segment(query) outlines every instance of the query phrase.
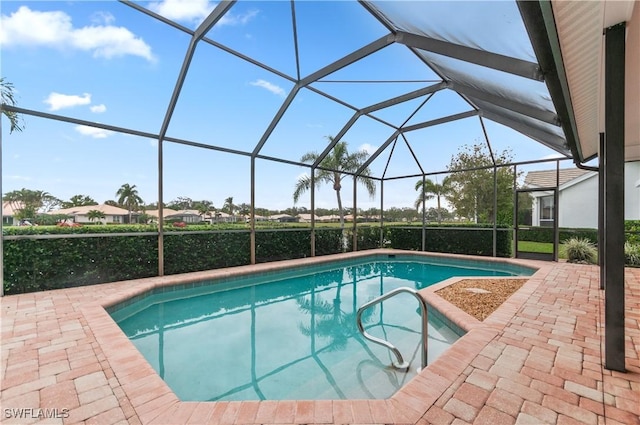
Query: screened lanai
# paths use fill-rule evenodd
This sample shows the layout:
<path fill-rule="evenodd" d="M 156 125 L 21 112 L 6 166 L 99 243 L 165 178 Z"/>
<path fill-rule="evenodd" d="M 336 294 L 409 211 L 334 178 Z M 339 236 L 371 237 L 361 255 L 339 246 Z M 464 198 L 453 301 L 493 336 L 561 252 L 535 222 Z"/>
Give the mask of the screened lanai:
<path fill-rule="evenodd" d="M 2 106 L 25 121 L 24 131 L 11 133 L 3 121 L 3 194 L 34 181 L 48 193 L 92 193 L 108 200 L 123 181 L 136 184 L 156 205 L 160 218 L 167 202 L 179 196 L 233 196 L 246 201 L 250 209 L 244 249 L 251 264 L 262 261 L 257 251 L 267 236 L 257 226 L 257 208 L 270 202 L 282 209 L 290 205 L 295 179 L 309 178 L 310 188 L 300 202 L 311 212 L 308 255 L 316 256 L 316 240 L 327 232 L 316 227 L 314 210 L 329 203 L 328 190 L 316 189 L 315 177 L 326 169 L 320 164 L 343 140 L 367 150 L 367 160 L 343 181 L 342 192 L 356 215 L 358 206 L 378 208 L 384 224 L 383 211 L 401 197 L 415 200 L 415 180 L 448 175 L 447 163 L 463 144 L 480 143 L 490 152 L 494 177 L 499 167 L 568 163 L 600 172 L 602 272 L 607 301 L 607 367 L 624 371 L 624 307 L 624 269 L 621 178 L 619 171 L 624 162 L 640 160 L 637 56 L 627 53 L 639 45 L 637 2 L 501 2 L 376 1 L 322 2 L 290 1 L 156 2 L 120 1 L 70 5 L 60 2 L 7 4 L 2 11 L 3 76 L 15 86 L 17 103 Z M 149 238 L 158 275 L 171 274 L 165 262 L 165 242 L 181 232 L 167 233 L 160 219 L 156 231 L 113 236 Z M 363 177 L 376 184 L 378 193 L 371 199 L 358 183 Z M 509 148 L 515 153 L 510 164 L 497 163 L 494 154 Z M 490 234 L 494 256 L 499 231 L 495 218 Z M 66 237 L 58 234 L 19 238 L 47 241 Z M 358 250 L 356 218 L 350 249 Z M 307 152 L 316 152 L 312 161 L 301 160 Z M 87 232 L 86 237 L 105 237 Z"/>

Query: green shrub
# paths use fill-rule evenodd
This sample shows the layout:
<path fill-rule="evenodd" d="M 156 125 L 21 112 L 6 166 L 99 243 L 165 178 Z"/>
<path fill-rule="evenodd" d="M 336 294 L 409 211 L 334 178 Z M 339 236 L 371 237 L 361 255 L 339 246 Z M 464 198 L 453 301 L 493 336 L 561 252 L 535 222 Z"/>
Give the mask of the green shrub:
<path fill-rule="evenodd" d="M 640 220 L 626 220 L 625 223 L 626 241 L 633 244 L 640 244 Z"/>
<path fill-rule="evenodd" d="M 308 257 L 311 255 L 310 239 L 311 233 L 310 229 L 294 229 L 296 230 L 282 231 L 278 232 L 274 231 L 264 231 L 256 232 L 256 262 L 260 263 L 265 262 Z"/>
<path fill-rule="evenodd" d="M 528 227 L 525 229 L 523 228 L 519 229 L 518 238 L 520 241 L 524 241 L 548 243 L 554 243 L 554 229 L 550 227 Z M 598 233 L 597 229 L 569 228 L 559 228 L 559 239 L 560 243 L 572 238 L 585 239 L 597 245 Z"/>
<path fill-rule="evenodd" d="M 640 243 L 636 244 L 629 242 L 625 242 L 624 249 L 625 257 L 625 261 L 626 265 L 636 267 L 640 267 Z"/>
<path fill-rule="evenodd" d="M 488 225 L 468 224 L 470 225 L 451 225 L 427 226 L 425 230 L 426 251 L 435 252 L 489 256 L 493 255 L 493 225 Z M 388 238 L 391 242 L 391 247 L 398 249 L 422 250 L 422 227 L 388 227 Z M 511 257 L 511 250 L 512 233 L 506 226 L 499 226 L 497 233 L 496 248 L 498 257 Z"/>
<path fill-rule="evenodd" d="M 563 244 L 563 248 L 566 254 L 568 262 L 575 263 L 582 263 L 595 264 L 597 259 L 597 250 L 594 244 L 590 240 L 583 238 L 572 238 L 567 240 Z"/>
<path fill-rule="evenodd" d="M 319 256 L 324 255 L 340 253 L 343 251 L 342 246 L 342 231 L 338 228 L 315 228 L 315 254 Z"/>

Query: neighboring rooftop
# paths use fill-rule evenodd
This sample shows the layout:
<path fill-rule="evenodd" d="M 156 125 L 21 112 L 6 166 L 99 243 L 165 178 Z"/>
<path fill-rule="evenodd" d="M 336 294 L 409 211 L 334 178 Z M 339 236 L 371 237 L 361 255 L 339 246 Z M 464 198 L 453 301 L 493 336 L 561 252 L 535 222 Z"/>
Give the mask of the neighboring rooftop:
<path fill-rule="evenodd" d="M 555 187 L 556 185 L 557 174 L 556 170 L 542 170 L 538 171 L 534 171 L 528 172 L 525 178 L 525 187 Z M 559 169 L 559 179 L 558 186 L 561 186 L 573 180 L 590 173 L 595 174 L 595 172 L 574 168 L 568 169 Z"/>

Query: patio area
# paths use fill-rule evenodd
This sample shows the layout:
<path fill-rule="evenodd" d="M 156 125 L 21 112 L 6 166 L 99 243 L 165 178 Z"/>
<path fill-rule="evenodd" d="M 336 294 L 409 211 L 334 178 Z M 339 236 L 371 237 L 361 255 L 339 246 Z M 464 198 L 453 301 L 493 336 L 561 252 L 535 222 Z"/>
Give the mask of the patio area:
<path fill-rule="evenodd" d="M 286 424 L 300 423 L 535 424 L 640 424 L 640 269 L 626 269 L 626 373 L 612 372 L 603 368 L 604 324 L 604 291 L 599 289 L 599 268 L 595 266 L 527 261 L 540 269 L 518 292 L 481 324 L 443 300 L 436 307 L 469 330 L 453 347 L 389 400 L 225 402 L 180 402 L 110 319 L 101 306 L 154 285 L 171 284 L 176 276 L 140 280 L 134 289 L 130 281 L 3 297 L 0 301 L 2 308 L 2 423 L 60 423 L 135 424 L 139 423 Z M 267 269 L 300 262 L 293 260 L 247 267 Z M 431 288 L 423 294 L 431 302 L 436 288 Z M 226 270 L 191 274 L 199 276 L 230 272 Z"/>

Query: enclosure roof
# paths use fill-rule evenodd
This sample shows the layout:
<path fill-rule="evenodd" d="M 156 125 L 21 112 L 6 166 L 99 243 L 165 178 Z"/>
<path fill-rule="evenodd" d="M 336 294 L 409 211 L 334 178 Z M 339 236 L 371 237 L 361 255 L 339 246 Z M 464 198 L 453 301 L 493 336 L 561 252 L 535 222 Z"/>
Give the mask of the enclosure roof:
<path fill-rule="evenodd" d="M 497 1 L 452 1 L 388 1 L 360 0 L 360 5 L 385 27 L 387 34 L 308 75 L 279 75 L 290 80 L 294 85 L 268 127 L 251 152 L 252 157 L 259 157 L 263 147 L 299 92 L 304 89 L 310 89 L 354 110 L 354 115 L 328 145 L 314 166 L 318 166 L 321 160 L 359 118 L 417 99 L 424 99 L 419 105 L 407 114 L 405 123 L 394 127 L 393 135 L 380 143 L 380 147 L 371 156 L 365 167 L 399 137 L 409 141 L 411 131 L 476 116 L 483 128 L 482 119 L 489 119 L 519 132 L 567 157 L 572 155 L 571 145 L 578 142 L 574 113 L 569 99 L 563 98 L 561 91 L 554 97 L 549 89 L 549 78 L 567 83 L 555 70 L 554 64 L 541 64 L 539 47 L 533 45 L 529 33 L 536 35 L 536 16 L 543 15 L 537 2 Z M 405 48 L 424 65 L 425 81 L 422 88 L 363 107 L 353 106 L 347 101 L 323 92 L 319 84 L 337 72 L 391 46 Z M 235 53 L 207 36 L 212 27 L 234 8 L 235 0 L 222 2 L 193 32 L 135 3 L 125 3 L 192 35 L 192 40 L 161 131 L 161 138 L 168 126 L 196 44 L 205 42 Z M 432 119 L 407 123 L 422 110 L 431 108 L 430 97 L 441 91 L 451 92 L 469 107 L 466 112 L 438 115 L 438 110 L 430 109 Z M 270 68 L 256 60 L 239 55 L 266 70 Z M 293 24 L 296 35 L 295 2 L 292 2 Z"/>
<path fill-rule="evenodd" d="M 222 36 L 214 29 L 235 19 L 234 8 L 244 7 L 252 1 L 227 0 L 219 2 L 202 22 L 197 22 L 190 28 L 166 16 L 157 8 L 158 2 L 121 0 L 134 13 L 139 12 L 162 23 L 167 30 L 189 36 L 189 42 L 160 127 L 158 134 L 68 119 L 64 120 L 150 138 L 218 150 L 247 157 L 280 161 L 293 165 L 309 165 L 263 149 L 275 133 L 287 134 L 280 124 L 295 122 L 289 113 L 295 103 L 302 102 L 300 94 L 309 93 L 352 113 L 336 124 L 338 129 L 311 166 L 317 168 L 332 149 L 350 130 L 368 119 L 388 131 L 375 133 L 381 138 L 370 142 L 378 147 L 356 174 L 361 173 L 386 150 L 392 153 L 398 141 L 407 145 L 421 174 L 426 173 L 425 159 L 414 153 L 412 145 L 426 129 L 444 124 L 475 121 L 491 151 L 491 142 L 485 126 L 485 119 L 512 129 L 567 157 L 581 163 L 597 155 L 599 136 L 604 127 L 603 94 L 603 28 L 626 20 L 628 29 L 627 68 L 626 160 L 640 160 L 640 55 L 634 54 L 640 47 L 640 8 L 636 1 L 388 1 L 368 0 L 316 3 L 331 12 L 318 16 L 316 24 L 336 25 L 337 35 L 344 38 L 329 63 L 315 63 L 314 58 L 329 49 L 316 34 L 317 52 L 309 51 L 309 37 L 303 52 L 300 34 L 309 23 L 298 12 L 313 1 L 274 2 L 279 8 L 286 4 L 286 22 L 273 21 L 272 31 L 291 34 L 288 54 L 283 44 L 269 40 L 267 51 L 246 53 L 233 49 L 234 38 Z M 243 147 L 232 148 L 207 142 L 193 142 L 178 132 L 168 134 L 181 93 L 190 73 L 206 74 L 206 66 L 224 67 L 218 56 L 193 61 L 197 46 L 205 46 L 208 55 L 213 49 L 286 83 L 276 87 L 283 100 L 277 109 L 267 112 L 267 124 L 254 139 L 242 138 Z M 405 61 L 379 61 L 380 56 L 397 59 L 399 51 L 421 70 L 418 80 L 407 78 Z M 374 55 L 391 79 L 370 80 L 371 62 Z M 367 83 L 366 89 L 332 91 L 331 87 L 344 82 Z M 274 66 L 268 57 L 281 58 L 289 54 L 294 55 L 293 67 Z M 388 83 L 403 83 L 407 89 L 391 94 Z M 437 100 L 444 97 L 457 103 L 455 108 L 444 108 Z M 347 3 L 361 12 L 357 17 L 339 5 Z M 403 119 L 387 120 L 385 113 L 392 111 Z M 207 87 L 189 85 L 189 90 L 204 91 Z M 224 98 L 210 101 L 221 102 L 224 109 Z M 440 147 L 448 142 L 440 140 Z"/>

